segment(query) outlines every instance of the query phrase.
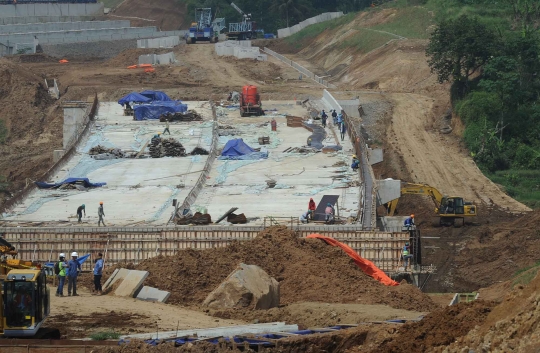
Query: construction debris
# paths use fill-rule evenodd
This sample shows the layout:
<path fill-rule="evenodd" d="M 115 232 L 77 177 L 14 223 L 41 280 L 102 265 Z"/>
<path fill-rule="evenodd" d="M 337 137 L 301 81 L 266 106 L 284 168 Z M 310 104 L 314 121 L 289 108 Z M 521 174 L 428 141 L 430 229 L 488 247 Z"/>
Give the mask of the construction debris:
<path fill-rule="evenodd" d="M 227 216 L 227 222 L 231 223 L 232 224 L 243 224 L 247 223 L 247 219 L 244 213 L 237 215 L 233 213 L 232 213 Z"/>
<path fill-rule="evenodd" d="M 262 136 L 264 137 L 260 137 L 259 136 L 258 141 L 260 145 L 265 145 L 270 144 L 270 140 L 269 136 Z"/>
<path fill-rule="evenodd" d="M 206 149 L 199 147 L 195 147 L 191 153 L 189 154 L 192 155 L 209 155 L 209 153 Z"/>
<path fill-rule="evenodd" d="M 160 116 L 160 120 L 161 122 L 170 121 L 201 121 L 203 120 L 201 115 L 194 110 L 188 110 L 188 111 L 181 113 L 182 112 L 170 113 L 166 113 Z"/>
<path fill-rule="evenodd" d="M 300 153 L 304 154 L 309 153 L 315 153 L 319 152 L 319 150 L 315 148 L 307 146 L 303 146 L 305 147 L 298 147 L 288 148 L 282 152 L 287 153 Z"/>
<path fill-rule="evenodd" d="M 302 127 L 303 125 L 303 119 L 302 117 L 298 117 L 292 116 L 287 115 L 286 118 L 288 127 Z"/>
<path fill-rule="evenodd" d="M 165 155 L 171 157 L 186 156 L 186 152 L 185 149 L 182 144 L 173 138 L 169 138 L 167 139 L 162 139 L 161 143 L 163 147 Z"/>
<path fill-rule="evenodd" d="M 203 214 L 199 212 L 194 213 L 196 214 L 191 215 L 187 215 L 176 219 L 175 222 L 178 225 L 191 225 L 189 224 L 198 225 L 207 225 L 211 223 L 212 223 L 210 214 Z"/>
<path fill-rule="evenodd" d="M 96 145 L 98 146 L 93 147 L 89 150 L 88 154 L 93 156 L 107 154 L 107 155 L 111 155 L 117 158 L 124 158 L 125 154 L 118 148 L 107 148 L 100 145 Z M 98 159 L 100 158 L 95 158 Z"/>
<path fill-rule="evenodd" d="M 161 142 L 161 138 L 157 137 L 153 137 L 150 142 L 149 150 L 150 152 L 150 156 L 153 158 L 160 158 L 164 156 L 163 148 Z"/>

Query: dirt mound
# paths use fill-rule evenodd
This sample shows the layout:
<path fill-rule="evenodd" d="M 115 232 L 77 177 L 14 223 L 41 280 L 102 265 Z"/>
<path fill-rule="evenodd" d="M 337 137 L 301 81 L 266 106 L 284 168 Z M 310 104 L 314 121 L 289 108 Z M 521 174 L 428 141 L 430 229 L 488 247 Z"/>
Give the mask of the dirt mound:
<path fill-rule="evenodd" d="M 540 328 L 540 276 L 537 275 L 528 286 L 519 286 L 513 291 L 507 295 L 504 301 L 493 309 L 482 325 L 476 328 L 447 348 L 447 352 L 461 352 L 465 348 L 477 351 L 504 352 L 514 351 L 527 352 L 537 352 L 540 347 L 540 338 L 537 333 Z"/>
<path fill-rule="evenodd" d="M 138 64 L 138 60 L 140 55 L 154 54 L 161 54 L 173 51 L 171 49 L 147 48 L 143 48 L 141 49 L 128 49 L 123 51 L 118 55 L 111 59 L 106 61 L 105 64 L 110 67 L 115 67 L 124 68 L 130 65 Z"/>
<path fill-rule="evenodd" d="M 419 322 L 406 324 L 399 328 L 395 335 L 386 339 L 382 343 L 374 352 L 390 352 L 394 353 L 401 352 L 419 352 L 434 351 L 434 347 L 443 347 L 452 343 L 458 338 L 465 335 L 476 326 L 483 323 L 496 303 L 479 300 L 469 303 L 463 303 L 433 312 L 427 315 L 424 319 Z"/>
<path fill-rule="evenodd" d="M 0 104 L 2 112 L 0 117 L 7 130 L 5 134 L 5 143 L 0 145 L 0 152 L 2 156 L 0 160 L 0 175 L 7 178 L 9 184 L 8 189 L 13 192 L 24 187 L 27 178 L 35 179 L 46 171 L 52 163 L 52 150 L 62 146 L 62 111 L 55 100 L 50 97 L 44 85 L 44 79 L 18 64 L 6 59 L 0 59 Z"/>
<path fill-rule="evenodd" d="M 163 31 L 183 29 L 187 29 L 191 23 L 192 19 L 188 17 L 187 4 L 168 0 L 157 0 L 150 2 L 143 0 L 125 0 L 118 7 L 113 10 L 109 17 L 116 17 L 113 19 L 118 19 L 118 17 L 123 17 L 130 20 L 131 26 L 154 26 Z"/>
<path fill-rule="evenodd" d="M 239 263 L 253 264 L 261 267 L 271 276 L 280 282 L 281 304 L 286 304 L 304 301 L 314 301 L 336 303 L 382 304 L 396 308 L 420 311 L 429 311 L 437 307 L 429 298 L 412 285 L 402 285 L 395 287 L 387 287 L 367 276 L 339 249 L 326 245 L 323 241 L 312 239 L 301 239 L 293 232 L 284 227 L 272 227 L 261 232 L 257 238 L 251 241 L 233 243 L 227 247 L 203 250 L 188 249 L 179 252 L 177 256 L 167 257 L 161 256 L 144 261 L 135 268 L 151 272 L 145 284 L 171 292 L 170 303 L 189 305 L 197 305 L 234 270 Z"/>

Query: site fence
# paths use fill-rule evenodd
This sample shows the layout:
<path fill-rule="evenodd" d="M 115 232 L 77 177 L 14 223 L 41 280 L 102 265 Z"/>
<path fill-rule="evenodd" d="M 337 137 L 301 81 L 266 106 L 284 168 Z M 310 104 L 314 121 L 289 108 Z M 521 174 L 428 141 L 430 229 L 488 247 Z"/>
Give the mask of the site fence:
<path fill-rule="evenodd" d="M 287 37 L 291 35 L 300 31 L 306 27 L 310 25 L 338 18 L 344 15 L 343 12 L 327 12 L 307 19 L 293 26 L 280 29 L 278 29 L 278 38 L 282 38 Z"/>
<path fill-rule="evenodd" d="M 97 112 L 98 106 L 98 98 L 96 93 L 92 103 L 88 105 L 85 117 L 86 124 L 77 135 L 77 139 L 72 139 L 70 145 L 65 151 L 64 155 L 46 172 L 39 178 L 42 180 L 49 180 L 62 169 L 71 157 L 75 154 L 83 136 L 85 136 L 89 133 L 90 129 L 93 124 L 88 123 L 93 120 Z M 28 183 L 24 189 L 19 192 L 13 197 L 5 202 L 1 207 L 0 211 L 4 212 L 11 209 L 26 198 L 36 187 L 34 183 Z"/>
<path fill-rule="evenodd" d="M 94 259 L 98 252 L 105 254 L 107 264 L 130 263 L 137 264 L 146 259 L 161 255 L 168 256 L 174 255 L 184 249 L 208 249 L 226 246 L 232 242 L 255 239 L 264 228 L 248 226 L 205 226 L 197 227 L 175 226 L 173 227 L 137 227 L 127 228 L 117 227 L 87 228 L 83 227 L 65 228 L 23 228 L 13 227 L 0 229 L 5 239 L 11 243 L 19 252 L 19 258 L 42 262 L 54 261 L 60 252 L 69 253 L 76 250 L 80 254 L 91 254 L 90 259 L 83 266 L 83 270 L 91 270 Z M 394 233 L 390 232 L 370 232 L 360 230 L 357 226 L 343 225 L 322 226 L 316 225 L 302 225 L 296 229 L 297 236 L 304 238 L 313 232 L 334 238 L 348 245 L 364 258 L 373 262 L 384 271 L 394 271 L 398 266 L 403 243 L 409 240 L 409 234 L 405 232 Z"/>
<path fill-rule="evenodd" d="M 203 171 L 194 186 L 190 192 L 186 197 L 182 204 L 178 209 L 182 211 L 190 208 L 197 198 L 205 183 L 210 173 L 213 161 L 217 156 L 218 150 L 217 145 L 219 136 L 218 135 L 218 127 L 216 109 L 214 102 L 210 102 L 212 109 L 213 124 L 212 127 L 212 138 L 210 150 Z"/>
<path fill-rule="evenodd" d="M 263 51 L 295 69 L 304 75 L 308 77 L 318 83 L 326 87 L 331 88 L 337 88 L 336 86 L 330 83 L 299 64 L 289 59 L 282 55 L 275 52 L 268 48 L 264 47 Z"/>

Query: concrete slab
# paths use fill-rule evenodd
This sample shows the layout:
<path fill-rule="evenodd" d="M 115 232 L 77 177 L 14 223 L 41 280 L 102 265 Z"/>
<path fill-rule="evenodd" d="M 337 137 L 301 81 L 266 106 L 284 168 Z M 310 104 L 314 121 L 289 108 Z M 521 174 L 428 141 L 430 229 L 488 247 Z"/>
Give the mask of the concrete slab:
<path fill-rule="evenodd" d="M 153 301 L 165 303 L 167 301 L 170 296 L 170 292 L 164 291 L 151 287 L 147 286 L 143 286 L 142 288 L 137 295 L 136 298 L 142 300 L 149 301 Z"/>
<path fill-rule="evenodd" d="M 387 179 L 383 180 L 378 180 L 377 183 L 378 187 L 377 188 L 377 206 L 379 206 L 389 202 L 398 198 L 401 196 L 401 181 L 392 179 Z"/>
<path fill-rule="evenodd" d="M 117 296 L 128 297 L 132 298 L 136 296 L 141 288 L 144 281 L 147 277 L 149 275 L 148 271 L 129 270 L 129 272 L 122 281 L 114 293 Z"/>
<path fill-rule="evenodd" d="M 381 149 L 374 149 L 368 148 L 368 158 L 370 165 L 373 165 L 379 163 L 383 161 L 383 150 Z"/>
<path fill-rule="evenodd" d="M 116 269 L 102 287 L 105 292 L 112 288 L 114 284 L 118 282 L 118 281 L 122 281 L 127 275 L 130 271 L 128 269 L 120 268 L 121 269 Z"/>

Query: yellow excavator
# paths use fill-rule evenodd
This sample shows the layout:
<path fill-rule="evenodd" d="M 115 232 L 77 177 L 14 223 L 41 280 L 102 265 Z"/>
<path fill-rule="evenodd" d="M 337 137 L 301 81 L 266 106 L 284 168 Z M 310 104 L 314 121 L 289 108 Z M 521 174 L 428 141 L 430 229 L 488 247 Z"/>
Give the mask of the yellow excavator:
<path fill-rule="evenodd" d="M 0 334 L 6 337 L 59 338 L 60 332 L 56 329 L 45 329 L 41 327 L 50 312 L 50 293 L 47 287 L 46 274 L 38 263 L 16 259 L 18 253 L 12 245 L 0 236 L 0 276 L 2 305 L 0 309 Z"/>
<path fill-rule="evenodd" d="M 401 185 L 401 195 L 410 194 L 428 195 L 436 205 L 435 212 L 439 219 L 439 224 L 441 225 L 452 224 L 457 227 L 456 219 L 461 219 L 461 225 L 465 224 L 465 218 L 477 217 L 477 208 L 472 202 L 464 201 L 463 197 L 451 196 L 443 196 L 443 194 L 435 188 L 426 184 L 416 184 L 403 182 Z M 389 216 L 393 216 L 395 212 L 399 199 L 399 198 L 391 201 L 386 204 Z"/>

